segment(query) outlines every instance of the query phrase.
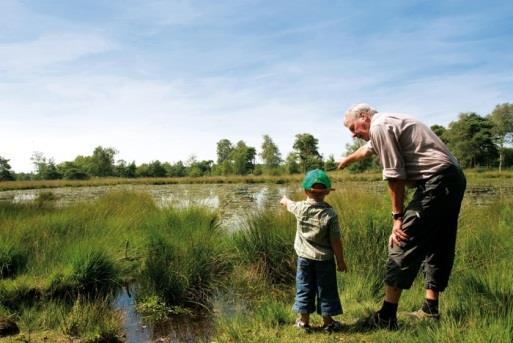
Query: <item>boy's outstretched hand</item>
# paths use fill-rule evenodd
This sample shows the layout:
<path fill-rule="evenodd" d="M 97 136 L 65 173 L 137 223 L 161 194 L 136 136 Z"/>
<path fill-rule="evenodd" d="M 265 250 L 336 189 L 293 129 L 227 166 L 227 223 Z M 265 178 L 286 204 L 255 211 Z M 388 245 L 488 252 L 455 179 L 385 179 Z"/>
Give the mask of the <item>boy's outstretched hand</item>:
<path fill-rule="evenodd" d="M 280 204 L 286 207 L 288 203 L 291 200 L 285 195 L 281 198 L 280 203 Z"/>

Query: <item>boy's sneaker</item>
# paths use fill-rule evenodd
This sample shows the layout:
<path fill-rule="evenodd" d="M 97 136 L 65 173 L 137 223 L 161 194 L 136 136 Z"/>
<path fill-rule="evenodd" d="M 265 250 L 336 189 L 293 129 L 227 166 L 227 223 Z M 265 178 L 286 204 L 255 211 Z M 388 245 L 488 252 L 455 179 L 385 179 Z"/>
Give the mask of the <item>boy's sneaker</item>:
<path fill-rule="evenodd" d="M 366 317 L 361 319 L 357 321 L 357 325 L 363 328 L 370 329 L 379 329 L 398 330 L 397 318 L 392 318 L 388 319 L 382 318 L 379 312 L 375 312 Z"/>
<path fill-rule="evenodd" d="M 406 315 L 407 317 L 420 320 L 439 320 L 440 318 L 440 314 L 438 313 L 430 313 L 426 312 L 421 309 L 418 310 L 413 312 L 407 312 Z"/>
<path fill-rule="evenodd" d="M 304 332 L 309 334 L 312 333 L 312 329 L 310 325 L 305 323 L 299 319 L 297 319 L 295 324 L 294 326 L 299 329 L 303 330 Z"/>
<path fill-rule="evenodd" d="M 341 322 L 334 320 L 329 324 L 326 324 L 322 327 L 325 332 L 329 333 L 338 332 L 342 331 L 343 327 L 343 325 Z"/>

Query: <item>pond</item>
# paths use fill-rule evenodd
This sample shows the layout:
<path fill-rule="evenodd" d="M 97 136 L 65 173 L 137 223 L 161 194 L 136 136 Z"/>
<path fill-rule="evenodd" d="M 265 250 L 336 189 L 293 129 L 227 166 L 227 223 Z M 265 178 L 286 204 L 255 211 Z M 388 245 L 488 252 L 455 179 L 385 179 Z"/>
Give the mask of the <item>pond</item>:
<path fill-rule="evenodd" d="M 158 206 L 174 206 L 185 207 L 191 205 L 200 205 L 220 210 L 221 223 L 225 228 L 232 230 L 237 228 L 241 218 L 252 211 L 279 206 L 279 199 L 285 194 L 289 194 L 300 190 L 299 186 L 268 184 L 180 184 L 178 185 L 124 185 L 76 188 L 72 187 L 48 189 L 6 191 L 0 192 L 0 201 L 24 202 L 33 201 L 40 192 L 50 192 L 55 196 L 57 206 L 64 206 L 68 204 L 97 198 L 110 191 L 125 190 L 149 193 L 154 199 Z"/>
<path fill-rule="evenodd" d="M 159 206 L 174 206 L 185 207 L 191 205 L 198 205 L 205 206 L 219 210 L 222 225 L 229 229 L 236 229 L 240 220 L 246 214 L 256 210 L 261 210 L 265 208 L 275 208 L 279 206 L 279 199 L 284 195 L 301 192 L 301 187 L 297 184 L 172 184 L 168 185 L 125 185 L 86 187 L 70 187 L 47 189 L 0 191 L 0 201 L 24 202 L 33 201 L 42 192 L 51 192 L 55 196 L 57 206 L 64 206 L 68 204 L 97 198 L 110 191 L 125 190 L 150 193 Z M 501 196 L 513 196 L 513 181 L 505 183 L 484 185 L 468 185 L 466 192 L 465 200 L 478 205 L 487 203 Z M 349 182 L 337 183 L 333 186 L 337 189 L 364 189 L 368 191 L 380 193 L 386 192 L 386 183 L 381 181 L 371 182 Z"/>

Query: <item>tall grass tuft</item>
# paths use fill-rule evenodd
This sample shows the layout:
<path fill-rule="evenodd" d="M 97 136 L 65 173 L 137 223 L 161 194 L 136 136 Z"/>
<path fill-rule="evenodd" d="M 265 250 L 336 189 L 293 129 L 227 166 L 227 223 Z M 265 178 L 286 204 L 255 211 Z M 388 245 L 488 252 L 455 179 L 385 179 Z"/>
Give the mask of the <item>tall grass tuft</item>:
<path fill-rule="evenodd" d="M 172 245 L 165 240 L 160 234 L 155 234 L 150 236 L 147 246 L 146 257 L 141 275 L 141 283 L 146 293 L 155 292 L 164 300 L 166 304 L 171 306 L 182 304 L 187 287 L 188 280 L 181 269 L 182 265 L 177 252 Z"/>
<path fill-rule="evenodd" d="M 295 253 L 293 248 L 296 226 L 295 218 L 284 210 L 280 211 L 265 210 L 256 214 L 247 216 L 240 230 L 233 235 L 233 239 L 239 256 L 243 263 L 249 264 L 257 275 L 275 284 L 289 284 L 295 279 Z"/>
<path fill-rule="evenodd" d="M 103 297 L 114 294 L 119 288 L 121 284 L 119 272 L 111 258 L 102 251 L 98 250 L 92 250 L 88 251 L 77 251 L 65 273 L 58 273 L 53 276 L 50 288 L 50 296 L 68 299 L 75 299 L 81 296 L 87 298 Z"/>
<path fill-rule="evenodd" d="M 82 341 L 91 342 L 110 342 L 112 343 L 123 342 L 122 336 L 118 326 L 120 319 L 110 315 L 110 304 L 106 301 L 102 301 L 93 303 L 78 297 L 73 304 L 70 310 L 66 311 L 60 325 L 60 329 L 67 337 L 82 337 Z"/>
<path fill-rule="evenodd" d="M 27 250 L 20 247 L 15 243 L 3 240 L 0 240 L 0 278 L 4 278 L 13 277 L 24 270 L 27 264 L 28 254 Z"/>
<path fill-rule="evenodd" d="M 206 209 L 192 207 L 183 209 L 168 208 L 162 211 L 160 217 L 152 223 L 153 227 L 148 229 L 147 240 L 141 272 L 140 282 L 142 298 L 155 294 L 175 311 L 177 307 L 198 308 L 209 308 L 211 304 L 211 296 L 216 287 L 220 285 L 220 281 L 231 269 L 231 258 L 227 254 L 227 244 L 224 233 L 219 228 L 216 214 Z"/>

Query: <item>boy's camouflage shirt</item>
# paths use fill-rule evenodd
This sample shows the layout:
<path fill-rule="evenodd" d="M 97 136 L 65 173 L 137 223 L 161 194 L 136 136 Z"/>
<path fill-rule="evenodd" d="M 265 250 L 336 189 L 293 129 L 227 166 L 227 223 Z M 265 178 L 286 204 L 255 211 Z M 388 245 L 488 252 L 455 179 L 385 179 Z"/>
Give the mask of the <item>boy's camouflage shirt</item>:
<path fill-rule="evenodd" d="M 314 260 L 328 260 L 333 258 L 333 252 L 330 242 L 330 238 L 336 238 L 340 236 L 340 230 L 337 215 L 331 206 L 325 202 L 317 202 L 309 197 L 307 200 L 295 202 L 290 200 L 286 209 L 295 215 L 297 220 L 297 227 L 294 245 L 295 250 L 298 256 Z"/>

